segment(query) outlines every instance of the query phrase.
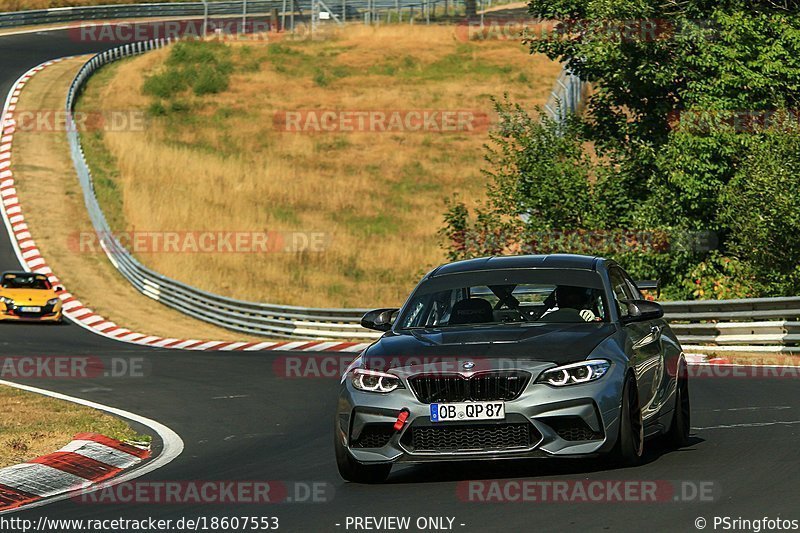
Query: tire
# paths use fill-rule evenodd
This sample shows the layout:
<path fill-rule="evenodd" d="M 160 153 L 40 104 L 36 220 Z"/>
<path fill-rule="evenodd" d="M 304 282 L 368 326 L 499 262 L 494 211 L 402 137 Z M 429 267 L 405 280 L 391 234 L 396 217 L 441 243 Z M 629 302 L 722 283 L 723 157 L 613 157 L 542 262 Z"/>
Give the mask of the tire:
<path fill-rule="evenodd" d="M 644 444 L 644 428 L 641 409 L 639 403 L 638 387 L 635 379 L 632 375 L 628 375 L 624 384 L 622 397 L 619 434 L 617 442 L 610 455 L 613 462 L 621 466 L 634 466 L 640 462 L 643 454 Z"/>
<path fill-rule="evenodd" d="M 673 413 L 673 417 L 669 429 L 665 435 L 665 441 L 668 446 L 676 449 L 684 447 L 689 444 L 691 423 L 691 411 L 688 380 L 688 370 L 685 361 L 681 360 L 679 367 L 675 401 L 675 407 Z"/>
<path fill-rule="evenodd" d="M 347 481 L 356 483 L 373 484 L 384 482 L 388 477 L 392 467 L 391 463 L 385 464 L 364 464 L 359 462 L 354 459 L 341 443 L 338 434 L 338 429 L 335 429 L 335 437 L 334 435 L 337 465 L 340 476 Z"/>

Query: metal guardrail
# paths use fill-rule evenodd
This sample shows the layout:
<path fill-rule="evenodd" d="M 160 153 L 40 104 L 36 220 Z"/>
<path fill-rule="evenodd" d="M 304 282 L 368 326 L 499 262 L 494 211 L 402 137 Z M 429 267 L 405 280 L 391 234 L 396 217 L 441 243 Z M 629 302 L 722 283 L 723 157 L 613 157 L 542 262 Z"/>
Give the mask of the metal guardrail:
<path fill-rule="evenodd" d="M 0 12 L 0 29 L 5 28 L 51 24 L 74 23 L 89 21 L 156 18 L 201 17 L 206 14 L 204 2 L 176 2 L 174 3 L 151 3 L 96 6 L 83 6 L 9 12 Z M 438 8 L 440 14 L 446 12 L 442 5 L 456 6 L 455 0 L 448 3 L 443 0 L 332 0 L 327 3 L 329 13 L 347 20 L 357 20 L 374 21 L 379 18 L 380 13 L 401 12 L 406 11 L 406 20 L 415 14 L 419 16 L 435 15 Z M 295 12 L 310 14 L 312 10 L 312 0 L 248 0 L 246 10 L 248 16 L 268 15 L 275 9 L 282 13 Z M 207 4 L 209 16 L 220 16 L 243 15 L 244 5 L 242 0 L 236 1 L 211 1 Z"/>
<path fill-rule="evenodd" d="M 544 106 L 544 110 L 551 119 L 559 124 L 564 125 L 568 115 L 578 112 L 583 103 L 583 100 L 586 87 L 586 82 L 582 81 L 579 77 L 571 73 L 568 68 L 564 66 L 547 101 Z"/>
<path fill-rule="evenodd" d="M 798 351 L 800 346 L 800 297 L 746 299 L 663 302 L 666 317 L 682 343 L 695 345 L 730 346 L 782 347 L 787 350 Z"/>
<path fill-rule="evenodd" d="M 85 21 L 137 18 L 204 16 L 204 4 L 200 2 L 186 2 L 184 3 L 156 3 L 109 5 L 105 6 L 83 6 L 0 13 L 0 28 Z M 208 2 L 208 15 L 220 15 L 241 14 L 243 2 Z M 252 13 L 266 13 L 275 8 L 281 8 L 282 4 L 281 0 L 248 0 L 248 10 Z"/>
<path fill-rule="evenodd" d="M 351 339 L 368 339 L 379 337 L 379 333 L 360 327 L 360 318 L 367 309 L 324 309 L 274 305 L 241 301 L 209 293 L 159 274 L 144 266 L 129 253 L 113 235 L 96 197 L 91 172 L 86 161 L 76 128 L 68 127 L 67 135 L 73 160 L 83 192 L 85 203 L 94 229 L 101 237 L 100 242 L 109 259 L 121 274 L 139 291 L 149 297 L 192 317 L 229 329 L 250 334 L 300 339 L 336 338 Z M 69 89 L 66 103 L 67 125 L 71 125 L 75 102 L 89 77 L 100 67 L 116 60 L 165 46 L 170 41 L 162 39 L 126 45 L 94 56 L 80 70 Z"/>

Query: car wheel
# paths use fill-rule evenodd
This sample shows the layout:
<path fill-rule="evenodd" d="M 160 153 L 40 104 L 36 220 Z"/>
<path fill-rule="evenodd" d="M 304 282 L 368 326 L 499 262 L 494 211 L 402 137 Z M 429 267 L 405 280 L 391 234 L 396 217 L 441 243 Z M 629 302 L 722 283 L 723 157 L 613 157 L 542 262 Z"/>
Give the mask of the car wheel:
<path fill-rule="evenodd" d="M 680 448 L 688 445 L 689 441 L 691 422 L 691 411 L 688 380 L 688 370 L 685 361 L 681 361 L 679 368 L 677 385 L 676 390 L 676 401 L 670 428 L 666 434 L 666 441 L 671 447 Z"/>
<path fill-rule="evenodd" d="M 335 448 L 337 464 L 340 476 L 347 481 L 352 482 L 369 484 L 380 483 L 386 480 L 390 473 L 392 464 L 364 464 L 357 461 L 350 455 L 340 441 L 337 428 L 335 431 Z"/>
<path fill-rule="evenodd" d="M 639 402 L 638 387 L 634 377 L 630 374 L 626 379 L 622 396 L 619 436 L 611 457 L 614 462 L 624 466 L 629 466 L 637 464 L 643 455 L 644 441 L 644 431 L 641 408 Z"/>

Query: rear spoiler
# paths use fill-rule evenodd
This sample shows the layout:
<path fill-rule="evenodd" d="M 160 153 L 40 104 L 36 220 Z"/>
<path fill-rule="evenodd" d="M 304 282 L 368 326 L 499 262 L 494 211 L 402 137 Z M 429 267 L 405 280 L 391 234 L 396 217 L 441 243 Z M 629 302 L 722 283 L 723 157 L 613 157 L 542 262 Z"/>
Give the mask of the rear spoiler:
<path fill-rule="evenodd" d="M 658 298 L 660 295 L 660 280 L 638 280 L 634 282 L 637 287 L 642 291 L 656 291 L 656 297 Z"/>

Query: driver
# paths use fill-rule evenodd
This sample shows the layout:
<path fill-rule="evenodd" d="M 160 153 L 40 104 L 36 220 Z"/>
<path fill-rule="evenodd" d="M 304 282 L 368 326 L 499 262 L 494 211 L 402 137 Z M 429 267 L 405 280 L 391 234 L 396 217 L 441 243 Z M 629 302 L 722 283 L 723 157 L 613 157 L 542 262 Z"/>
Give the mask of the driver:
<path fill-rule="evenodd" d="M 592 309 L 592 305 L 591 290 L 580 287 L 560 285 L 556 287 L 554 293 L 556 305 L 545 312 L 543 316 L 561 309 L 569 308 L 578 311 L 582 319 L 587 322 L 599 320 Z"/>

